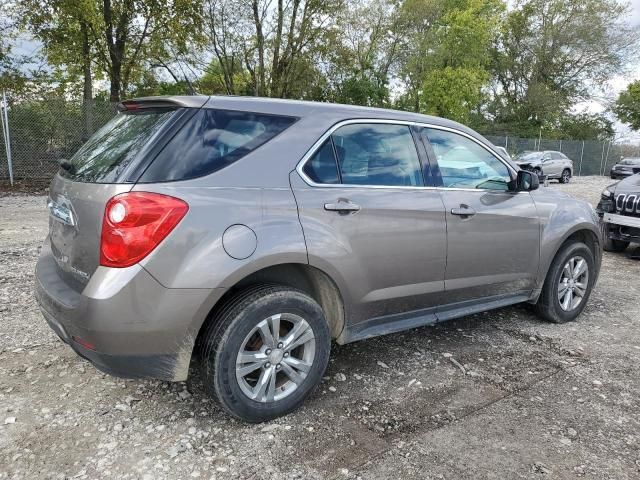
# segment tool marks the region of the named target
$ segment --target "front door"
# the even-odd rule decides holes
[[[437,163],[441,195],[446,209],[448,246],[445,285],[448,303],[471,301],[486,301],[495,296],[527,295],[533,290],[539,262],[540,227],[535,205],[529,193],[509,191],[509,184],[515,175],[506,164],[478,142],[464,135],[434,128],[425,128],[422,132],[422,137],[432,148],[431,153]]]
[[[424,175],[409,125],[373,123],[350,123],[337,128],[305,163],[302,169],[292,173],[291,180],[307,245],[310,264],[328,273],[340,283],[341,290],[347,295],[349,321],[356,323],[372,318],[437,306],[442,301],[446,255],[446,231],[444,207],[438,190],[424,188]]]

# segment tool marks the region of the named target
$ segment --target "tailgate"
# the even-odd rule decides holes
[[[76,291],[81,291],[99,264],[100,253],[99,252],[102,221],[106,203],[112,196],[132,190],[132,184],[102,184],[75,182],[57,175],[50,186],[50,196],[48,200],[49,218],[49,233],[52,252],[62,276]]]

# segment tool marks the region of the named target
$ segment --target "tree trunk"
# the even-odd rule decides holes
[[[121,87],[120,74],[121,66],[112,65],[110,75],[110,102],[115,103],[120,102],[121,92]]]
[[[120,102],[122,83],[121,79],[122,75],[122,60],[126,42],[125,35],[123,32],[126,25],[127,17],[126,12],[121,12],[117,27],[114,34],[113,12],[111,2],[111,0],[103,0],[103,16],[105,23],[105,28],[104,33],[108,49],[110,63],[109,67],[110,87],[110,102],[115,103]]]
[[[83,103],[84,131],[85,139],[88,139],[93,133],[93,96],[92,85],[91,62],[91,51],[89,41],[87,24],[82,20],[81,24],[83,75]]]
[[[266,94],[265,89],[265,63],[264,59],[265,53],[265,44],[261,17],[260,19],[258,1],[254,0],[253,5],[253,13],[256,32],[256,37],[258,53],[258,72],[256,89],[256,96],[262,96]]]

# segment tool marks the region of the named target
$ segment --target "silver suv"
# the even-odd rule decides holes
[[[197,96],[146,98],[123,102],[120,113],[62,165],[49,190],[50,230],[36,268],[36,295],[47,322],[67,344],[99,369],[120,376],[185,381],[192,358],[198,359],[206,389],[230,414],[255,423],[282,415],[299,406],[321,379],[327,365],[332,339],[343,344],[522,302],[532,303],[543,318],[555,322],[573,321],[584,308],[599,272],[602,242],[597,217],[590,205],[547,187],[538,189],[538,178],[497,154],[492,144],[468,128],[448,120],[404,112],[337,105],[267,99]]]
[[[560,152],[556,151],[536,151],[532,152],[525,152],[517,156],[514,161],[522,169],[534,172],[539,176],[543,176],[549,179],[558,179],[560,183],[569,183],[573,175],[574,169],[573,162],[567,156]]]

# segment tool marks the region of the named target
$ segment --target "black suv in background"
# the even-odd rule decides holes
[[[602,230],[605,250],[619,252],[623,251],[632,243],[640,243],[640,173],[628,177],[623,180],[606,187],[602,193],[600,201],[597,208],[597,212],[602,220]]]
[[[610,178],[615,179],[625,178],[629,176],[640,172],[640,157],[636,157],[634,158],[623,158],[611,168],[610,173]]]

